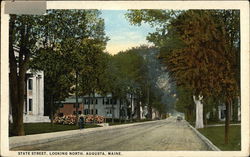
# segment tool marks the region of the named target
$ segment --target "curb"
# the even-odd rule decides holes
[[[208,147],[214,151],[221,151],[218,147],[213,144],[210,140],[203,135],[196,129],[192,126],[186,121],[189,126],[197,135],[197,136],[201,138],[201,139]]]
[[[150,121],[146,122],[141,122],[129,124],[116,125],[110,126],[101,127],[84,129],[82,130],[74,130],[55,132],[41,134],[37,134],[22,136],[9,137],[9,149],[15,148],[16,147],[32,145],[36,144],[40,144],[50,142],[57,140],[66,139],[71,137],[80,136],[84,134],[92,133],[104,130],[116,129],[130,127],[130,126],[146,124],[156,122],[154,121]],[[165,119],[163,120],[156,120],[159,121],[165,121]]]

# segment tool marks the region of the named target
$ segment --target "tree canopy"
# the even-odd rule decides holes
[[[239,40],[239,11],[235,10],[198,10],[176,11],[154,10],[131,10],[127,15],[127,16],[132,24],[140,24],[144,22],[151,24],[151,26],[156,27],[156,32],[149,34],[148,39],[161,49],[161,53],[159,57],[166,66],[172,80],[176,82],[177,86],[181,86],[189,91],[193,95],[200,97],[202,95],[206,99],[214,96],[227,104],[233,101],[231,100],[239,95]],[[229,107],[227,107],[227,112],[229,115]]]

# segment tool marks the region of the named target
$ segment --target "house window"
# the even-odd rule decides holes
[[[98,104],[98,99],[95,99],[95,104]]]
[[[84,101],[85,104],[89,104],[90,103],[89,98],[85,98]]]
[[[32,99],[29,99],[29,111],[32,111]]]
[[[88,109],[84,109],[84,115],[85,115],[89,114],[89,110]]]
[[[59,107],[62,108],[64,107],[64,104],[59,104]]]
[[[106,104],[109,104],[109,99],[107,97],[106,102]]]
[[[112,116],[112,111],[113,110],[109,109],[107,111],[107,116],[110,117]]]
[[[80,111],[78,111],[78,114],[82,114],[82,112]]]
[[[105,103],[105,99],[103,97],[103,106]]]
[[[31,90],[32,90],[32,86],[33,88],[32,84],[33,80],[32,79],[28,79],[28,89]]]
[[[98,114],[98,110],[96,108],[96,114],[95,112],[96,116]]]
[[[117,100],[115,99],[111,99],[111,104],[117,104]]]

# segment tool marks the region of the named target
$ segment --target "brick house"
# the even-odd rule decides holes
[[[61,102],[57,111],[57,114],[62,115],[75,115],[76,113],[77,108],[76,107],[76,101],[75,97],[71,97],[69,98],[68,98],[64,101]],[[79,104],[78,110],[78,114],[82,114],[83,109],[84,111],[84,106],[82,102],[82,98],[78,98],[78,106]]]

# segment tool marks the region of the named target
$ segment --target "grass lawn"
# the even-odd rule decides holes
[[[229,144],[224,144],[224,126],[209,127],[201,129],[198,129],[198,131],[208,138],[210,141],[220,149],[224,151],[240,151],[241,149],[240,142],[241,144],[241,126],[237,126],[239,125],[235,126],[230,126],[229,131]]]
[[[26,136],[27,135],[36,134],[45,133],[61,131],[74,130],[79,129],[79,127],[75,125],[67,125],[57,124],[51,125],[51,123],[24,123],[24,128]],[[100,126],[92,124],[85,124],[85,128],[87,128],[100,127]]]
[[[216,122],[210,121],[209,120],[207,124],[210,125],[223,124],[225,124],[225,121],[218,121]],[[240,124],[242,122],[238,121],[240,122],[232,122],[231,120],[230,124]]]

